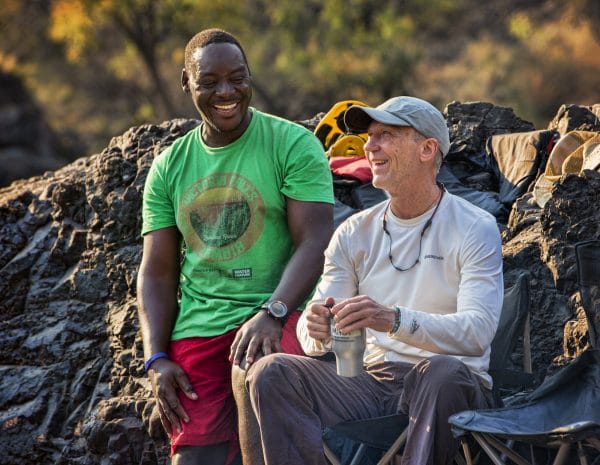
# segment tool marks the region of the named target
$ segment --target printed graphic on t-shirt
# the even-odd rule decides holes
[[[250,181],[236,173],[219,173],[198,180],[185,191],[181,199],[182,228],[187,245],[203,260],[209,262],[221,262],[231,260],[239,256],[251,247],[261,234],[264,224],[264,202],[258,191]]]

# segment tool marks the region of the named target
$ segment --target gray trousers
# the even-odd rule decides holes
[[[442,465],[451,463],[458,449],[458,442],[453,438],[447,418],[458,411],[491,407],[493,403],[491,391],[483,388],[478,379],[463,363],[452,357],[439,355],[415,364],[384,362],[368,365],[364,374],[353,378],[339,377],[335,371],[335,363],[319,361],[308,357],[280,354],[272,354],[257,361],[248,371],[245,381],[259,427],[265,465],[328,465],[323,452],[322,434],[324,428],[347,420],[368,418],[402,412],[410,417],[408,437],[402,458],[402,465]]]

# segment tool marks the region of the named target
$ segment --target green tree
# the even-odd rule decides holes
[[[123,37],[125,46],[133,46],[141,59],[149,75],[152,87],[163,109],[161,113],[164,117],[174,117],[176,111],[160,71],[159,54],[159,46],[176,30],[183,25],[192,3],[184,0],[163,0],[159,2],[151,0],[53,0],[51,11],[51,24],[49,32],[51,38],[65,43],[68,58],[73,61],[79,60],[87,53],[96,51],[108,41],[108,35],[115,31]],[[123,53],[123,49],[116,49],[114,53]]]
[[[183,47],[193,34],[207,27],[221,27],[235,34],[245,46],[253,76],[256,107],[292,119],[305,119],[329,108],[335,101],[352,98],[374,105],[395,94],[415,94],[429,99],[442,108],[450,100],[485,100],[515,108],[520,115],[537,123],[547,120],[561,103],[595,103],[600,73],[597,57],[600,5],[596,0],[566,0],[558,3],[547,0],[429,0],[193,0],[4,0],[0,13],[0,68],[19,74],[45,108],[51,125],[63,133],[81,133],[94,151],[105,146],[108,139],[132,125],[176,117],[196,117],[196,110],[180,89],[179,78],[183,61]]]
[[[375,104],[394,95],[412,93],[416,90],[417,66],[430,51],[431,36],[441,40],[451,34],[451,24],[459,17],[465,0],[434,0],[427,2],[416,0],[329,0],[325,2],[314,0],[281,0],[277,2],[266,0],[245,1],[247,24],[251,25],[239,31],[244,43],[249,44],[247,52],[254,67],[254,81],[258,88],[260,97],[266,96],[273,111],[291,118],[304,118],[325,110],[338,100],[352,98]]]

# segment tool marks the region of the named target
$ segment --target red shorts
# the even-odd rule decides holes
[[[237,412],[231,386],[231,372],[232,366],[228,359],[231,345],[239,328],[222,335],[213,337],[196,337],[172,341],[169,348],[169,357],[181,366],[189,378],[194,390],[198,396],[198,400],[191,400],[179,391],[179,400],[190,419],[189,423],[181,422],[182,432],[171,431],[169,435],[171,440],[171,454],[175,453],[177,446],[200,446],[211,445],[229,441],[230,445],[227,463],[233,458],[239,449],[237,430]],[[304,354],[296,336],[296,326],[301,312],[292,312],[283,328],[281,343],[284,352],[294,354]]]

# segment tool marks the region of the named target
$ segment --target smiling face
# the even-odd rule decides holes
[[[368,139],[364,147],[373,175],[373,185],[393,194],[399,190],[409,182],[415,182],[423,176],[423,166],[421,158],[422,145],[426,139],[410,127],[392,126],[373,121],[369,126],[367,133]]]
[[[202,134],[203,139],[209,146],[218,147],[230,144],[241,136],[250,123],[251,115],[248,109],[252,95],[250,74],[247,64],[241,51],[235,44],[227,43],[213,43],[197,49],[193,55],[194,59],[182,72],[182,86],[185,92],[190,93],[195,106],[199,112],[204,123]]]

